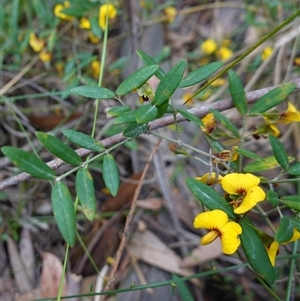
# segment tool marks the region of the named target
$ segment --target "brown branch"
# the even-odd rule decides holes
[[[128,238],[130,224],[134,214],[136,207],[137,200],[139,195],[146,175],[149,169],[154,156],[157,151],[159,146],[161,142],[160,138],[157,143],[156,143],[152,152],[150,155],[146,165],[143,171],[137,187],[135,191],[133,199],[131,205],[130,210],[127,216],[126,221],[121,240],[119,247],[117,251],[115,261],[113,265],[112,269],[110,273],[108,282],[104,290],[104,291],[109,290],[111,286],[114,281],[115,276],[125,245]]]
[[[219,111],[223,111],[228,109],[233,108],[233,104],[230,97],[219,101],[212,103],[200,105],[193,108],[188,111],[200,118],[204,117],[209,111],[209,109],[214,109]],[[17,175],[4,180],[0,182],[0,191],[6,188],[27,180],[33,177],[29,174],[24,172]],[[153,130],[164,127],[170,125],[174,123],[174,116],[167,116],[153,121],[149,123],[149,129]],[[249,104],[254,103],[258,99],[277,86],[274,86],[266,88],[257,90],[246,93],[246,97]],[[107,148],[126,139],[121,133],[116,135],[99,141]],[[47,163],[52,169],[56,169],[65,164],[61,159],[55,159]],[[85,149],[77,149],[77,153],[82,157],[92,153],[92,151]],[[300,91],[300,77],[288,83],[296,84],[296,87],[293,93]],[[176,118],[177,122],[181,122],[186,120],[181,114],[177,114]]]

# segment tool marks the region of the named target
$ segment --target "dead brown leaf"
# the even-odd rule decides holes
[[[155,235],[151,231],[145,230],[147,231],[136,231],[133,235],[130,241],[131,255],[149,264],[157,267],[163,270],[183,276],[191,275],[194,271],[191,269],[180,267],[180,263],[181,261],[180,257],[165,244]]]
[[[211,260],[219,257],[223,254],[221,244],[219,239],[216,239],[215,241],[208,245],[200,245],[195,248],[189,256],[185,258],[181,261],[180,266],[184,268],[189,268],[194,267]]]

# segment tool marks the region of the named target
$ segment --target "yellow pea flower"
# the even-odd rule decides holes
[[[262,188],[259,187],[260,179],[257,177],[249,173],[245,174],[236,173],[232,173],[223,177],[221,183],[222,187],[230,196],[233,201],[231,203],[233,207],[236,214],[243,214],[251,209],[259,202],[263,201],[266,195]]]
[[[293,122],[300,122],[300,111],[297,111],[296,107],[290,102],[288,103],[288,107],[286,111],[280,115],[280,117],[278,121],[278,123],[283,123],[287,124]]]
[[[269,46],[270,47],[266,47],[263,51],[261,55],[261,59],[264,61],[268,59],[266,58],[269,58],[273,52],[273,48]]]
[[[276,240],[272,240],[274,241],[266,248],[269,258],[271,262],[272,266],[275,266],[276,255],[279,253],[279,249],[280,245]],[[288,241],[282,244],[283,245],[300,239],[300,232],[295,229],[294,228],[294,232],[292,238]]]
[[[209,55],[213,53],[217,50],[217,43],[212,39],[208,39],[204,41],[201,45],[201,50],[204,54]]]
[[[44,62],[45,63],[50,62],[52,58],[52,54],[50,52],[46,51],[42,51],[39,55],[40,60]]]
[[[115,7],[111,4],[104,4],[100,6],[99,11],[99,25],[104,31],[106,28],[106,16],[108,13],[108,19],[113,19],[116,17],[117,13],[117,11]]]
[[[212,113],[210,113],[205,116],[205,117],[201,119],[204,124],[204,128],[202,125],[201,127],[202,131],[206,134],[209,134],[215,129],[216,123],[214,116]]]
[[[29,42],[29,44],[35,52],[40,52],[43,48],[45,44],[45,41],[41,39],[38,38],[35,34],[36,33],[30,33]]]
[[[70,21],[74,19],[74,16],[71,16],[66,14],[60,11],[71,6],[69,2],[70,1],[65,1],[64,4],[56,4],[54,8],[54,12],[55,16],[63,20]]]
[[[171,6],[168,7],[167,6],[164,10],[164,13],[167,18],[167,20],[165,20],[169,23],[172,23],[174,20],[176,16],[177,12],[176,8]]]
[[[97,60],[93,60],[91,64],[92,74],[94,78],[98,79],[100,72],[100,62]]]
[[[88,36],[90,40],[93,44],[96,44],[100,42],[100,38],[99,38],[96,36],[90,31],[88,32]]]
[[[217,52],[217,54],[220,59],[220,60],[224,61],[230,58],[232,55],[233,54],[231,49],[230,49],[226,47],[220,47],[220,48]]]
[[[209,231],[206,235],[201,238],[201,244],[206,245],[212,243],[215,239],[219,237],[222,245],[222,249],[224,253],[229,255],[234,253],[238,248],[241,242],[239,236],[242,232],[241,226],[237,223],[233,221],[229,221],[228,217],[226,213],[220,210],[216,209],[208,212],[204,212],[197,215],[194,220],[194,228],[203,228],[209,230]]]
[[[79,28],[84,29],[90,29],[91,27],[91,25],[89,19],[85,18],[82,18],[80,19]]]

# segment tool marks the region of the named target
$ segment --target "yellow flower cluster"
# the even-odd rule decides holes
[[[263,51],[261,55],[262,62],[263,61],[264,61],[268,59],[272,54],[273,52],[273,48],[269,46],[270,47],[266,47]]]
[[[218,45],[215,40],[211,39],[206,39],[201,45],[201,50],[203,54],[208,55],[216,54],[216,55],[220,60],[224,61],[228,59],[233,55],[232,50],[227,46],[230,44],[230,40],[225,40],[222,42],[220,47],[218,47]]]
[[[250,210],[259,202],[263,201],[265,198],[265,192],[257,185],[261,182],[259,178],[251,174],[232,173],[224,176],[216,175],[216,173],[209,173],[201,177],[197,177],[196,179],[208,185],[213,185],[217,183],[220,183],[222,187],[229,195],[230,203],[233,207],[236,214],[244,214]],[[229,221],[227,214],[221,210],[212,210],[214,211],[201,213],[197,215],[194,221],[194,228],[203,228],[211,231],[203,237],[201,241],[202,244],[208,244],[215,240],[218,236],[221,240],[223,252],[226,254],[232,254],[236,251],[240,244],[239,234],[243,233],[240,225],[233,221]]]

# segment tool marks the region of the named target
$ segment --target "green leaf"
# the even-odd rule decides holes
[[[254,172],[258,172],[272,169],[276,168],[280,166],[278,162],[274,156],[264,158],[262,161],[253,162],[245,166],[243,170],[246,172],[250,172],[250,173]],[[291,162],[295,159],[292,157],[288,157],[289,162]]]
[[[168,109],[170,106],[168,102],[166,102],[161,105],[156,105],[156,106],[158,110],[158,112],[156,118],[157,119],[161,117],[167,112],[168,112]]]
[[[238,138],[240,138],[240,135],[234,124],[225,116],[221,113],[213,109],[209,109],[210,112],[212,112],[216,120],[220,122],[224,127],[232,133]]]
[[[245,115],[247,111],[247,100],[243,85],[239,77],[233,70],[229,70],[228,74],[229,84],[230,96],[231,94],[232,100],[234,105],[237,109],[242,115]]]
[[[99,142],[95,139],[90,136],[85,134],[81,132],[76,131],[71,129],[66,129],[62,130],[62,132],[70,141],[79,146],[93,151],[101,152],[105,150],[104,146]]]
[[[103,163],[103,179],[105,184],[107,188],[113,196],[116,196],[118,192],[119,188],[119,181],[120,183],[119,177],[119,173],[117,165],[114,159],[111,154],[108,154],[104,156]]]
[[[13,163],[15,165],[21,170],[28,173],[34,177],[47,180],[51,180],[55,179],[55,174],[53,170],[46,164],[36,156],[23,150],[13,147],[9,146],[5,146],[1,148],[4,155],[10,159]]]
[[[144,105],[137,109],[135,113],[136,117],[136,122],[140,124],[142,123],[146,123],[155,119],[158,113],[158,111],[157,107],[150,104],[146,104],[148,105]]]
[[[177,112],[181,114],[183,116],[188,120],[195,123],[196,124],[200,126],[204,126],[204,124],[202,120],[193,114],[185,110],[181,109],[177,109]]]
[[[244,156],[250,158],[254,160],[259,160],[259,161],[263,160],[263,158],[252,152],[251,151],[239,148],[236,148],[235,151]]]
[[[281,244],[284,243],[288,242],[292,237],[294,232],[294,227],[292,223],[289,218],[285,216],[280,221],[279,225],[275,238],[276,241]]]
[[[297,163],[291,166],[287,169],[287,173],[291,175],[300,176],[300,162],[297,162]]]
[[[275,191],[271,190],[267,191],[267,198],[271,205],[275,207],[279,205],[279,202],[278,195]]]
[[[77,171],[76,178],[76,191],[85,216],[86,216],[88,220],[92,221],[94,219],[96,210],[96,202],[94,186],[94,182],[92,176],[89,171],[85,168],[82,168]]]
[[[41,132],[37,132],[36,135],[41,142],[48,150],[50,152],[65,162],[76,166],[81,165],[82,161],[81,157],[71,148],[55,137],[46,133]]]
[[[289,196],[284,196],[280,198],[281,203],[288,207],[297,211],[300,212],[300,199],[299,195],[291,195]]]
[[[141,50],[137,50],[136,52],[140,58],[141,58],[145,65],[149,66],[150,65],[155,65],[156,63],[154,59],[152,58],[147,54]],[[159,67],[154,74],[160,81],[164,78],[165,74],[166,74],[161,67]]]
[[[113,122],[114,124],[131,123],[136,123],[136,118],[135,113],[137,112],[133,111],[127,111],[116,117]]]
[[[186,66],[186,60],[181,60],[183,61],[178,62],[164,77],[159,84],[155,93],[155,96],[153,101],[152,104],[159,106],[163,104],[169,100],[169,99],[173,94],[177,88],[179,84],[185,70]]]
[[[54,184],[51,195],[53,213],[58,227],[65,241],[71,246],[73,246],[75,242],[76,233],[75,214],[74,206],[71,195],[68,188],[63,182],[58,182]]]
[[[88,98],[101,99],[110,99],[115,97],[115,93],[112,91],[108,89],[102,87],[94,86],[81,86],[71,89],[71,92]]]
[[[211,76],[214,73],[224,65],[224,63],[222,62],[214,62],[208,64],[204,66],[202,66],[196,69],[185,76],[180,83],[179,87],[181,88],[191,86],[197,84]]]
[[[286,170],[288,168],[289,164],[288,157],[286,153],[284,145],[275,137],[273,135],[269,135],[268,137],[273,151],[275,157],[277,161],[282,167],[282,168]]]
[[[108,109],[107,113],[110,117],[111,116],[115,117],[120,115],[126,112],[131,110],[130,106],[117,106],[113,108],[112,107],[109,111]]]
[[[222,211],[226,212],[229,217],[229,218],[233,219],[235,218],[235,214],[233,212],[233,208],[221,197],[219,193],[218,193],[212,188],[201,182],[200,182],[193,178],[188,178],[186,181],[187,185],[191,191],[194,196],[204,205],[211,210],[218,209],[222,210]]]
[[[257,114],[262,113],[270,109],[286,99],[286,97],[292,93],[296,86],[293,84],[288,83],[284,85],[276,88],[272,90],[257,100],[254,104],[250,109],[249,114],[250,116],[253,115]]]
[[[274,283],[275,279],[275,274],[274,269],[271,263],[266,250],[261,240],[253,228],[249,224],[246,219],[241,222],[242,229],[242,233],[240,237],[243,249],[246,256],[250,265],[254,271],[263,277],[266,281],[270,283]]]
[[[216,153],[218,153],[226,149],[222,144],[220,141],[214,139],[208,135],[205,135],[205,137],[213,150]]]
[[[300,219],[298,218],[290,218],[290,220],[292,223],[295,229],[300,232]]]
[[[116,91],[116,94],[120,96],[124,95],[128,93],[132,92],[143,85],[150,77],[152,77],[159,67],[158,65],[149,65],[151,66],[147,66],[143,67],[132,74],[121,83]]]
[[[131,124],[127,126],[123,132],[124,137],[130,137],[132,138],[137,137],[143,134],[147,129],[147,124]]]

